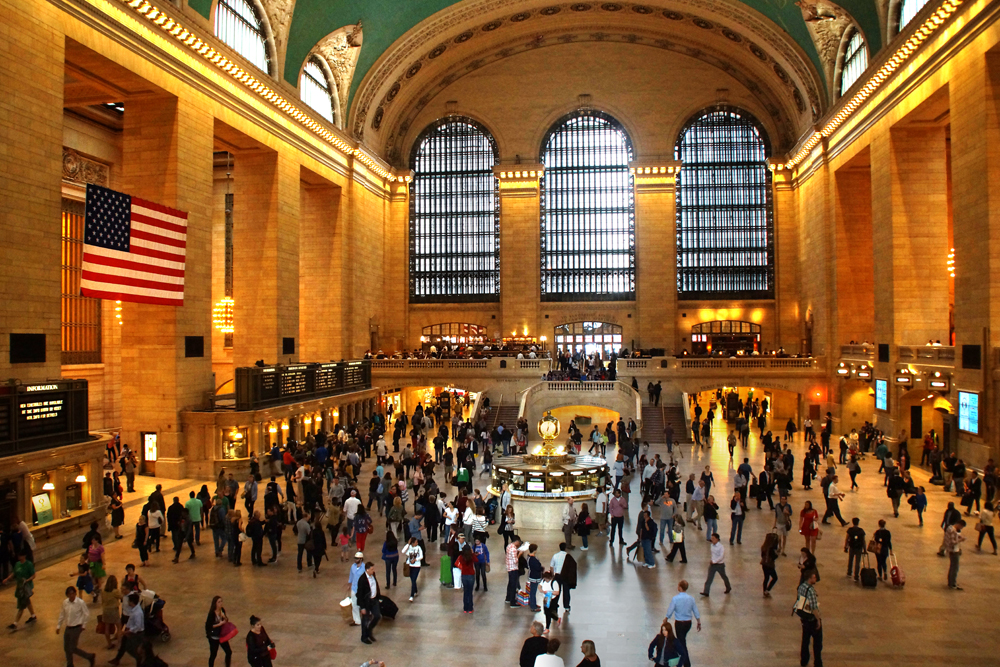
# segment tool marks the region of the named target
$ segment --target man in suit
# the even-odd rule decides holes
[[[365,562],[365,574],[359,579],[356,596],[361,615],[361,641],[366,644],[372,644],[375,639],[371,632],[381,619],[379,600],[379,587],[375,575],[375,565],[371,562]]]

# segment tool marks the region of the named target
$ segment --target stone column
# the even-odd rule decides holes
[[[389,355],[395,350],[410,349],[418,346],[419,332],[409,333],[409,310],[406,306],[409,298],[409,193],[412,175],[404,172],[404,181],[392,183],[388,211],[388,218],[385,225],[385,257],[382,295],[387,307],[383,308],[382,325],[379,335],[379,346]]]
[[[179,411],[203,406],[207,392],[213,391],[211,369],[211,245],[213,178],[213,117],[194,101],[164,96],[149,96],[127,101],[124,115],[122,188],[126,193],[188,212],[184,306],[176,307],[123,303],[122,350],[122,438],[138,451],[140,431],[155,431],[158,435],[157,475],[172,478],[185,477],[184,434],[179,430]],[[186,357],[186,337],[201,337],[206,352],[203,356]]]
[[[308,172],[309,181],[303,180],[300,193],[301,232],[299,240],[299,256],[302,269],[299,275],[299,359],[310,362],[329,361],[341,358],[341,340],[340,263],[333,261],[341,244],[341,219],[343,196],[340,188],[303,169],[304,178]]]
[[[530,336],[552,336],[551,325],[541,330],[540,311],[540,201],[539,180],[544,172],[541,164],[528,165],[506,165],[494,167],[494,172],[500,180],[500,212],[501,327],[497,337],[508,336],[515,330],[520,334],[527,327]]]
[[[898,422],[906,422],[907,417],[901,411],[893,380],[899,345],[923,345],[930,339],[947,341],[949,330],[949,284],[945,262],[949,248],[948,231],[946,137],[945,127],[896,124],[892,129],[874,132],[871,145],[871,180],[874,274],[875,343],[890,346],[888,363],[876,361],[874,378],[889,380],[889,412],[877,414],[877,425],[894,437],[900,430]]]
[[[0,174],[0,201],[4,202],[0,221],[5,239],[0,274],[0,376],[28,382],[61,377],[61,188],[63,129],[63,101],[65,85],[63,11],[48,3],[0,0],[0,14],[3,18],[3,38],[0,42],[0,85],[6,92],[0,123]],[[9,333],[43,334],[45,338],[45,361],[9,365]]]
[[[675,177],[681,166],[681,162],[645,161],[630,162],[630,170],[633,175],[635,198],[636,272],[636,302],[638,325],[637,345],[642,348],[664,348],[667,354],[672,354],[679,340],[676,330],[676,310],[677,306]]]
[[[247,367],[262,358],[266,364],[299,360],[299,273],[300,269],[299,242],[300,168],[287,154],[266,149],[256,149],[237,153],[234,162],[234,220],[233,237],[234,269],[234,367]],[[296,342],[294,354],[283,354],[283,338],[293,338]]]
[[[792,187],[792,173],[783,169],[781,162],[772,162],[769,166],[772,172],[774,244],[775,345],[788,350],[801,352],[805,331],[803,324],[805,313],[800,312],[799,239],[799,230],[795,192]]]
[[[1000,202],[996,184],[1000,182],[1000,55],[991,52],[987,55],[966,59],[949,82],[952,155],[955,267],[955,329],[956,357],[951,399],[957,410],[958,389],[980,392],[980,436],[959,432],[958,453],[969,465],[982,467],[988,458],[997,459],[1000,452],[997,441],[997,384],[987,379],[993,377],[996,364],[995,349],[1000,343],[1000,256],[996,253],[1000,245]],[[961,351],[965,345],[981,346],[981,368],[964,368]]]

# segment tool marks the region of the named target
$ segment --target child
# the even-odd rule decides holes
[[[341,553],[340,558],[341,562],[345,562],[349,560],[350,542],[350,530],[345,526],[341,531],[338,542],[339,542]]]
[[[97,599],[94,588],[94,581],[90,571],[88,558],[86,554],[82,555],[77,567],[77,572],[69,575],[70,577],[77,576],[76,587],[82,594],[84,591],[94,596],[95,603]]]

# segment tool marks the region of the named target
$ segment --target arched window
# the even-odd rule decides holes
[[[488,131],[473,119],[451,116],[430,125],[416,140],[410,162],[414,173],[410,196],[410,302],[482,302],[499,300],[499,211],[498,182],[492,170],[498,159],[496,143]]]
[[[313,56],[305,63],[300,79],[300,96],[303,101],[331,123],[336,123],[330,83],[326,73],[317,58]]]
[[[554,328],[554,341],[557,352],[582,352],[588,355],[598,352],[607,357],[614,352],[620,352],[622,345],[622,326],[611,323],[583,321],[561,324]]]
[[[900,5],[900,11],[898,28],[901,32],[905,26],[919,13],[929,0],[901,0]]]
[[[852,29],[844,54],[841,68],[840,95],[844,95],[866,70],[868,63],[867,47],[864,38],[857,29]]]
[[[720,107],[698,114],[682,130],[675,149],[675,158],[683,163],[676,181],[677,286],[679,299],[773,298],[773,257],[773,212],[770,171],[767,164],[767,138],[756,119],[740,109]]]
[[[635,293],[635,250],[634,195],[629,163],[633,156],[631,141],[619,123],[608,115],[595,111],[580,111],[563,118],[554,125],[544,140],[541,159],[545,169],[541,184],[541,301],[633,300]]]
[[[253,6],[248,0],[219,0],[216,12],[215,29],[216,35],[225,43],[264,72],[269,72],[269,58],[264,27]]]

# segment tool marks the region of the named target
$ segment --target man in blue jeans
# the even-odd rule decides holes
[[[505,551],[505,562],[508,575],[508,581],[506,597],[505,601],[513,608],[517,608],[517,595],[519,591],[519,579],[520,573],[518,564],[519,554],[522,550],[522,541],[519,537],[515,535]]]

